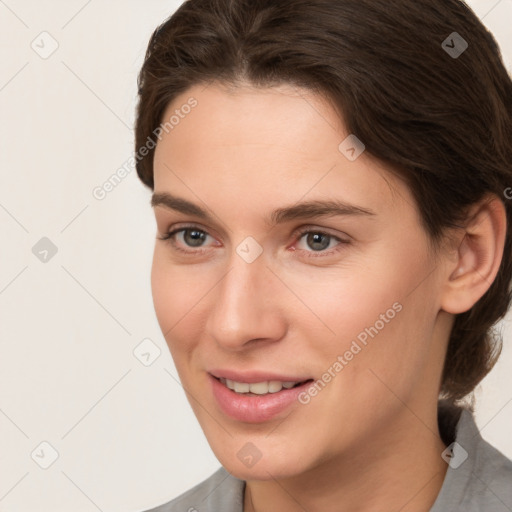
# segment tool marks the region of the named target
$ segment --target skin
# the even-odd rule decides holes
[[[455,314],[469,309],[485,292],[496,275],[503,251],[505,215],[502,203],[496,199],[475,206],[466,229],[455,232],[436,254],[432,251],[413,198],[406,185],[366,152],[351,162],[337,148],[349,134],[334,110],[320,95],[286,85],[256,89],[245,83],[232,90],[215,83],[192,87],[168,105],[165,120],[192,95],[199,104],[158,142],[154,161],[155,192],[169,192],[206,208],[214,217],[213,223],[160,206],[154,208],[157,232],[151,277],[155,311],[187,396],[210,445],[222,465],[235,476],[247,481],[243,510],[262,512],[270,510],[323,512],[385,510],[428,511],[438,494],[447,470],[437,424],[437,399],[447,342]],[[214,367],[269,371],[320,378],[365,328],[372,326],[397,301],[403,308],[306,406],[296,402],[287,412],[259,425],[240,422],[225,416],[213,398],[206,371]],[[336,198],[376,212],[374,216],[345,216],[292,220],[271,229],[263,220],[271,210],[305,200]],[[182,254],[169,241],[159,240],[170,230],[189,224],[209,235],[198,248],[183,231],[174,236],[175,245],[191,252]],[[248,235],[255,239],[264,252],[249,264],[235,250]],[[245,467],[236,454],[247,442],[253,443],[263,456],[252,468]],[[347,242],[331,238],[325,250],[294,231],[304,226]]]

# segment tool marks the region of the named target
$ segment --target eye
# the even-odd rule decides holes
[[[301,229],[294,234],[294,238],[300,240],[305,237],[306,246],[313,250],[299,248],[300,252],[305,253],[305,257],[323,257],[332,255],[342,250],[349,242],[331,234],[320,230],[309,227]],[[195,255],[202,254],[208,250],[204,245],[205,240],[212,235],[203,230],[193,225],[191,226],[183,226],[168,232],[164,236],[156,238],[168,242],[176,250],[186,254]],[[339,242],[333,246],[333,242]],[[177,241],[178,235],[181,240]],[[182,247],[188,247],[188,249]]]
[[[305,257],[318,257],[329,256],[343,250],[345,245],[351,243],[347,240],[344,240],[329,233],[317,229],[303,228],[294,236],[300,240],[305,237],[306,246],[312,249],[311,251],[306,249],[299,249],[302,251],[308,253]],[[334,246],[330,245],[334,242],[338,242],[338,244]],[[328,250],[324,250],[330,247],[332,247]]]
[[[203,252],[202,244],[206,238],[210,236],[206,231],[200,229],[195,226],[184,226],[171,231],[161,237],[156,237],[161,240],[166,241],[172,245],[172,247],[179,251],[189,254]],[[200,248],[200,251],[183,249],[180,245],[185,245],[185,247]],[[180,244],[176,243],[176,238],[179,234],[181,239]]]

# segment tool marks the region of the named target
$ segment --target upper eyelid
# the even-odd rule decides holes
[[[323,233],[328,234],[334,237],[339,236],[332,233],[331,231],[336,231],[332,228],[315,226],[314,224],[306,224],[293,229],[293,233],[298,233],[306,231],[311,231]],[[171,231],[175,232],[188,229],[201,231],[211,236],[214,236],[208,228],[204,228],[199,224],[193,223],[191,224],[186,224],[182,226],[178,225],[179,226],[174,225],[164,230],[166,233]]]

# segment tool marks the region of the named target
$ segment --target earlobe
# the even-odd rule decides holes
[[[455,260],[451,260],[448,269],[449,274],[445,284],[440,308],[449,313],[458,314],[469,310],[487,291],[496,277],[502,260],[506,231],[506,214],[504,205],[498,197],[493,195],[474,205],[470,212],[457,252]]]

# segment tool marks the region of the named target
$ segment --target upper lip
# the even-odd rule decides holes
[[[227,369],[215,369],[208,372],[216,378],[223,378],[244,383],[255,383],[269,381],[292,382],[301,382],[312,379],[310,377],[306,377],[287,374],[289,375],[267,372],[269,371],[258,371],[256,370],[243,372]]]

